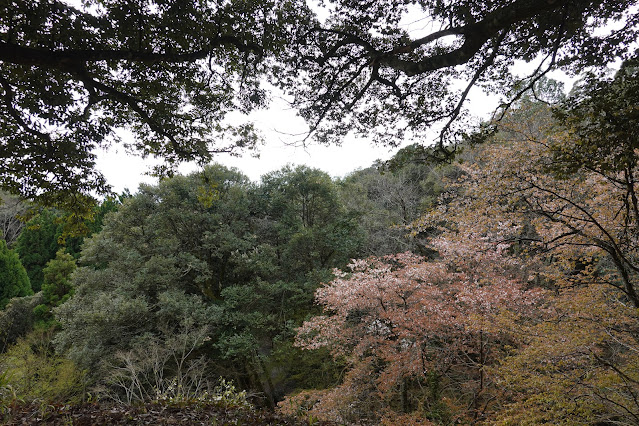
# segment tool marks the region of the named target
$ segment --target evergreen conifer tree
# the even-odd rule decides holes
[[[11,298],[26,296],[33,294],[28,276],[25,269],[22,265],[18,256],[14,251],[9,249],[4,240],[0,240],[0,309],[4,309]]]

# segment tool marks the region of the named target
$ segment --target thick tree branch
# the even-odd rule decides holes
[[[344,37],[340,41],[331,47],[322,57],[318,62],[321,63],[332,57],[341,56],[336,53],[340,48],[352,44],[359,45],[369,52],[373,54],[377,53],[377,51],[369,42],[358,36],[344,31],[326,28],[317,27],[312,30],[315,32],[322,32],[337,35]]]
[[[206,47],[194,51],[179,53],[164,53],[144,51],[95,49],[97,50],[76,49],[56,50],[21,46],[17,44],[0,41],[0,62],[10,63],[20,65],[28,65],[63,70],[87,63],[114,60],[120,60],[130,62],[141,62],[149,64],[158,63],[182,63],[193,62],[207,57],[215,49],[228,45],[232,46],[243,52],[254,52],[261,54],[262,50],[260,46],[237,37],[228,35],[215,36]]]
[[[524,0],[519,0],[507,6],[495,10],[480,21],[456,28],[438,32],[409,44],[403,48],[395,49],[382,55],[379,60],[382,64],[411,76],[463,64],[469,61],[474,55],[478,53],[485,43],[496,36],[501,31],[518,23],[537,16],[541,13],[559,9],[569,2],[568,0],[548,0],[544,1]],[[465,39],[461,46],[449,52],[428,57],[420,61],[413,61],[403,60],[397,57],[397,52],[410,51],[424,44],[449,35],[462,35]]]
[[[170,133],[159,123],[154,120],[140,105],[140,101],[134,97],[102,83],[90,77],[86,73],[80,77],[83,83],[87,86],[101,91],[118,102],[129,107],[136,112],[143,122],[147,124],[152,131],[167,139],[171,144],[175,153],[179,155],[190,157],[195,156],[194,152],[184,150],[174,136]]]

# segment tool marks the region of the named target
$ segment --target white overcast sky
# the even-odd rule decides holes
[[[304,147],[294,143],[298,138],[286,134],[300,134],[305,128],[305,123],[292,110],[288,109],[283,101],[276,101],[269,110],[258,111],[250,116],[264,136],[264,143],[259,146],[259,159],[247,153],[238,158],[222,153],[214,161],[238,169],[254,181],[259,181],[260,177],[266,173],[279,169],[288,164],[297,165],[305,165],[323,170],[333,177],[343,177],[358,169],[369,167],[378,159],[387,160],[398,150],[376,145],[366,139],[351,137],[346,137],[341,146],[323,146],[310,142]],[[97,167],[103,173],[115,192],[120,194],[126,187],[134,193],[140,183],[157,183],[157,179],[146,175],[151,166],[158,163],[152,159],[145,159],[127,154],[123,148],[114,146],[107,151],[98,152]],[[472,114],[481,118],[488,118],[498,104],[498,99],[482,92],[477,88],[470,93],[468,106]],[[572,81],[560,73],[551,73],[549,77],[564,81],[569,89]],[[180,167],[180,172],[185,174],[198,169],[194,164],[185,164]],[[532,65],[520,64],[521,72],[532,69]],[[123,139],[132,137],[129,133],[121,132]],[[435,139],[435,132],[431,138],[427,143]]]
[[[347,137],[340,146],[323,146],[310,142],[303,146],[298,143],[299,137],[288,136],[292,134],[298,134],[304,131],[305,125],[302,119],[296,116],[295,112],[287,108],[283,101],[277,101],[269,110],[258,111],[246,118],[253,120],[264,138],[264,143],[258,146],[259,158],[253,157],[249,151],[240,157],[235,157],[225,154],[218,155],[214,161],[229,166],[238,168],[253,181],[258,181],[263,174],[279,169],[287,164],[304,165],[321,169],[334,177],[343,176],[356,169],[368,167],[377,159],[388,159],[395,152],[386,147],[375,146],[367,140]],[[135,191],[140,182],[155,183],[157,179],[144,175],[151,165],[158,163],[152,159],[143,159],[129,155],[121,148],[114,146],[109,151],[99,151],[97,165],[118,194],[125,188]],[[183,174],[198,169],[194,164],[185,164],[179,168]],[[133,137],[125,132],[121,132],[122,138]]]
[[[246,154],[241,157],[233,157],[223,154],[219,155],[214,161],[225,165],[238,168],[253,181],[258,181],[263,174],[279,169],[288,164],[297,165],[305,165],[323,170],[333,177],[342,177],[358,169],[369,167],[376,159],[387,160],[400,148],[391,150],[387,147],[373,145],[369,140],[347,137],[340,146],[321,146],[310,142],[304,148],[294,143],[297,138],[286,135],[302,133],[306,128],[303,121],[288,105],[284,100],[276,98],[268,110],[258,111],[246,118],[253,120],[264,137],[264,144],[259,147],[259,159]],[[152,159],[143,159],[129,155],[121,148],[115,146],[107,151],[98,152],[97,167],[103,173],[115,192],[119,193],[126,188],[134,192],[140,183],[157,183],[156,179],[145,174],[157,162]],[[498,104],[498,98],[490,96],[475,88],[470,93],[468,106],[472,114],[481,118],[488,118]],[[433,31],[431,20],[419,18],[419,14],[409,13],[413,20],[405,19],[404,26],[413,38],[417,38]],[[534,69],[534,65],[520,64],[517,71],[521,74],[528,74]],[[570,80],[560,73],[551,73],[549,77],[564,81],[570,86]],[[180,172],[187,173],[198,168],[192,164],[186,164],[180,167]],[[133,136],[123,131],[121,135],[125,139]],[[437,135],[434,131],[432,141]]]

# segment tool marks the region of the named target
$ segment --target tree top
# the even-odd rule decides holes
[[[128,128],[136,137],[125,149],[143,156],[159,156],[167,161],[157,172],[169,174],[180,161],[208,162],[218,153],[252,149],[260,138],[251,124],[229,125],[226,117],[232,111],[248,112],[268,105],[269,94],[263,84],[267,79],[285,91],[309,126],[308,136],[325,143],[338,143],[348,131],[370,137],[375,141],[395,146],[410,136],[422,141],[424,132],[438,123],[443,126],[438,144],[441,150],[455,141],[463,122],[465,101],[472,86],[503,94],[507,103],[518,97],[551,69],[560,68],[575,73],[631,56],[628,48],[637,38],[637,1],[623,0],[431,0],[321,1],[331,13],[321,22],[305,0],[226,1],[145,1],[85,0],[75,5],[55,0],[0,1],[0,187],[38,202],[79,211],[95,193],[108,192],[108,185],[95,167],[95,151],[117,141],[117,128]],[[521,81],[508,73],[513,61],[542,58],[540,65]],[[407,15],[418,17],[431,31],[413,39],[403,23]],[[601,29],[612,22],[619,24],[607,32]]]

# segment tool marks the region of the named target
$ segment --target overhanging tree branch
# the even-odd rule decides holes
[[[207,57],[216,49],[230,45],[243,52],[253,52],[261,55],[263,49],[258,44],[246,41],[234,36],[223,35],[216,37],[204,48],[188,52],[178,53],[126,50],[119,50],[97,49],[93,50],[83,49],[67,49],[61,50],[27,47],[12,43],[0,41],[0,61],[20,65],[28,65],[65,70],[71,67],[76,67],[80,64],[95,62],[119,60],[129,62],[140,62],[148,64],[161,63],[178,63],[193,62]]]
[[[456,120],[460,113],[463,105],[471,88],[475,85],[478,80],[493,63],[499,52],[499,47],[508,33],[508,29],[504,29],[499,37],[495,41],[490,55],[477,70],[463,92],[460,98],[451,114],[449,119],[440,133],[440,138],[439,149],[444,149],[444,138],[454,121]]]
[[[505,29],[509,28],[515,24],[537,16],[541,13],[559,9],[569,1],[565,0],[554,1],[550,0],[541,1],[527,0],[520,0],[498,9],[490,13],[483,19],[475,23],[471,23],[460,27],[437,32],[409,44],[403,47],[397,48],[381,56],[380,60],[382,64],[402,72],[409,76],[420,74],[444,68],[448,68],[468,62],[487,42]],[[449,52],[441,54],[430,56],[418,61],[401,60],[397,54],[414,50],[418,47],[449,35],[462,35],[465,39],[461,46]]]
[[[3,99],[9,115],[24,131],[31,135],[50,143],[52,138],[49,134],[41,132],[35,129],[26,122],[21,115],[21,113],[14,107],[14,91],[9,81],[4,76],[0,75],[0,84],[4,91]]]

